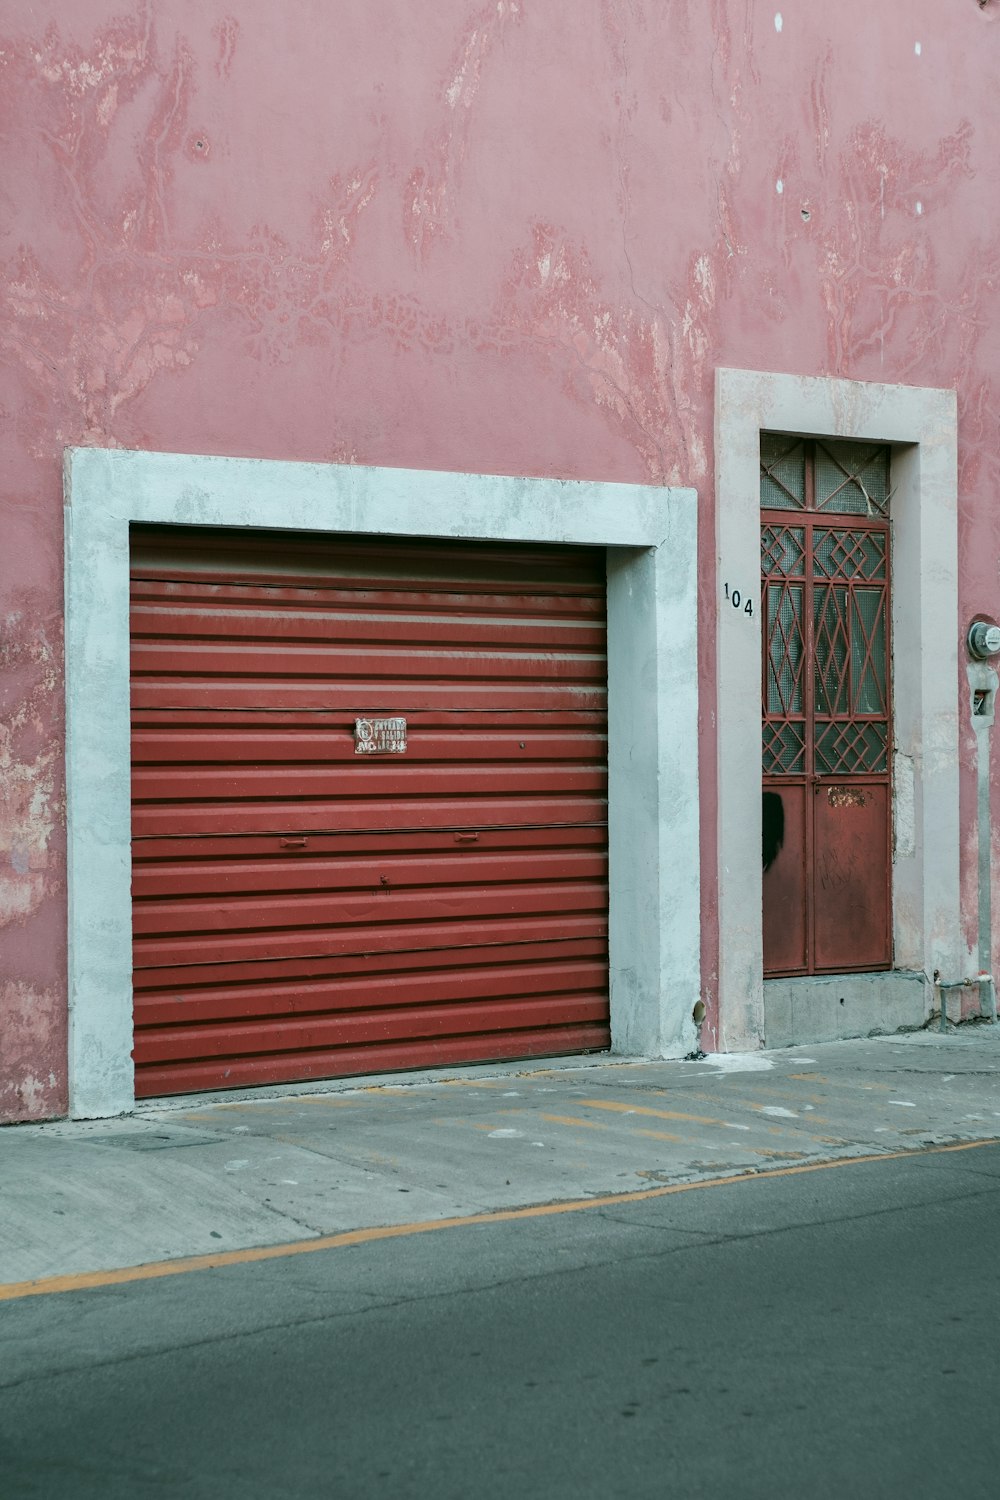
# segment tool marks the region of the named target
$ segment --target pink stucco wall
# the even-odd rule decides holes
[[[220,0],[0,0],[3,470],[0,484],[0,1118],[43,1117],[65,1111],[65,898],[63,808],[61,452],[70,443],[691,485],[702,491],[704,954],[706,998],[711,1019],[719,938],[715,910],[712,397],[716,364],[959,388],[962,614],[999,611],[1000,165],[995,134],[1000,3],[925,0],[877,8],[862,0],[826,5],[746,0],[300,0],[241,0],[227,11]],[[975,869],[971,735],[963,732],[963,879],[971,918]]]

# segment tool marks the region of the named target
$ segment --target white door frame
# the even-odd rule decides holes
[[[83,448],[66,455],[66,613],[70,1108],[74,1117],[97,1118],[134,1108],[130,878],[129,525],[139,523],[601,546],[608,549],[610,942],[612,1047],[618,1053],[656,1057],[681,1055],[697,1043],[692,1013],[700,998],[697,629],[697,499],[694,490]]]
[[[921,1024],[931,1008],[933,970],[952,980],[968,972],[959,911],[957,407],[955,391],[719,368],[716,381],[716,513],[718,560],[718,769],[720,969],[719,1044],[724,1050],[859,1034],[859,1030]],[[759,434],[766,430],[817,437],[833,437],[891,444],[894,841],[892,891],[894,966],[892,975],[763,982],[762,964],[761,776],[761,609],[751,618],[727,606],[724,584],[760,600]]]

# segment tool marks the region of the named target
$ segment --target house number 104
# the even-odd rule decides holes
[[[728,582],[724,583],[725,598],[735,609],[740,610],[746,615],[752,618],[753,614],[753,603],[750,597],[744,597],[739,589],[730,589]]]

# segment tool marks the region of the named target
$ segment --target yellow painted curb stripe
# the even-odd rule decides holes
[[[590,1121],[579,1118],[547,1113],[541,1113],[539,1117],[544,1121],[567,1126],[573,1128],[583,1128],[595,1130],[607,1130],[608,1126],[600,1122]]]
[[[0,1301],[126,1284],[200,1271],[259,1262],[472,1225],[516,1221],[650,1200],[687,1192],[815,1172],[820,1170],[937,1154],[963,1151],[999,1144],[995,1138],[948,1145],[848,1157],[659,1186],[616,1194],[434,1220],[365,1228],[299,1241],[174,1259],[132,1266],[0,1284]]]
[[[711,1117],[704,1117],[692,1114],[617,1101],[584,1099],[579,1101],[581,1107],[585,1107],[619,1113],[625,1115],[641,1115],[676,1121],[683,1121],[727,1128],[731,1128],[727,1121]]]

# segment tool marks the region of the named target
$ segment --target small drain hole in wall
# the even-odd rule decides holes
[[[692,1008],[692,1018],[699,1031],[706,1015],[706,1006],[700,998]],[[685,1061],[700,1061],[705,1059],[706,1054],[701,1048],[699,1035],[699,1043],[692,1052],[685,1055]]]

